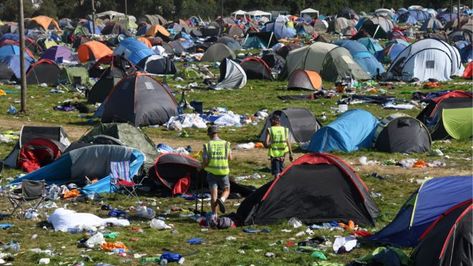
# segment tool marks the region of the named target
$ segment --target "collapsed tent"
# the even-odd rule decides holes
[[[208,190],[208,184],[205,177],[206,173],[202,169],[201,163],[196,159],[186,155],[173,153],[164,153],[159,155],[152,168],[149,169],[148,174],[149,177],[154,180],[157,185],[157,192],[165,196],[169,195],[173,196],[181,194],[202,192],[202,189]],[[230,185],[232,189],[232,193],[237,193],[244,197],[248,196],[255,191],[253,187],[241,185],[230,180]]]
[[[176,100],[167,87],[151,77],[143,73],[137,72],[122,79],[109,94],[104,102],[104,107],[102,117],[102,122],[129,122],[135,126],[160,125],[168,121],[170,117],[178,115]]]
[[[413,193],[401,208],[394,220],[380,231],[367,239],[376,242],[387,243],[398,246],[413,247],[418,244],[419,238],[432,223],[445,212],[454,206],[468,200],[472,200],[473,182],[473,176],[451,176],[449,177],[441,177],[433,178],[424,182],[417,191]]]
[[[451,91],[431,100],[429,104],[420,112],[417,118],[425,124],[429,129],[433,140],[444,139],[450,137],[457,139],[469,139],[473,134],[473,104],[472,100],[473,96],[470,92],[458,91]]]
[[[306,223],[318,223],[336,220],[346,222],[351,219],[356,223],[364,226],[369,225],[374,225],[374,220],[379,212],[375,203],[370,196],[368,188],[361,179],[348,164],[336,156],[322,153],[302,155],[283,171],[277,178],[262,186],[243,201],[237,211],[237,218],[241,224],[247,225],[256,224],[269,224],[295,217]]]
[[[333,122],[321,128],[312,136],[308,151],[315,152],[324,152],[337,151],[350,152],[365,148],[371,148],[373,144],[373,141],[378,123],[377,118],[367,111],[354,109],[347,111],[341,115]]]
[[[203,56],[202,55],[201,61],[206,62],[220,62],[225,58],[229,58],[234,59],[236,58],[235,54],[229,47],[222,43],[215,43],[207,49]]]
[[[322,87],[322,79],[318,73],[314,71],[298,69],[293,72],[289,78],[287,88],[290,89],[294,89],[315,90],[320,90]]]
[[[240,64],[241,67],[245,72],[248,79],[256,79],[271,80],[273,79],[270,67],[269,67],[265,61],[258,57],[252,57],[245,58]]]
[[[412,153],[420,153],[430,151],[431,145],[431,139],[429,131],[423,123],[412,117],[402,114],[397,113],[387,117],[380,122],[376,131],[374,146],[378,151],[387,152]]]
[[[473,208],[472,201],[468,200],[453,207],[437,219],[426,231],[421,237],[421,242],[417,246],[411,256],[414,265],[471,265],[473,262]]]
[[[385,72],[383,65],[367,50],[365,46],[360,43],[356,41],[350,40],[337,40],[335,44],[345,48],[349,51],[353,58],[356,63],[363,68],[363,70],[373,78],[380,74]]]
[[[14,180],[10,183],[19,183],[24,180],[43,180],[48,184],[53,184],[60,185],[74,183],[80,187],[82,187],[81,192],[85,194],[90,194],[114,192],[115,186],[111,186],[111,162],[120,162],[129,161],[129,176],[133,177],[138,174],[145,159],[145,155],[137,149],[122,146],[110,145],[93,145],[95,146],[84,147],[68,152],[52,163],[35,171]],[[98,179],[95,183],[88,184],[90,178]]]
[[[281,125],[289,129],[289,134],[288,138],[290,142],[295,143],[295,142],[300,143],[308,142],[314,133],[321,128],[320,122],[314,117],[310,111],[304,108],[286,108],[281,110],[277,110],[271,113],[266,120],[265,124],[261,132],[259,140],[265,142],[268,130],[271,126],[271,119],[274,115],[278,115],[280,117]]]
[[[61,144],[62,146],[66,147],[70,145],[70,141],[69,141],[66,133],[62,127],[54,127],[32,126],[23,126],[20,131],[19,139],[15,146],[8,156],[3,160],[3,164],[8,167],[12,168],[16,168],[21,148],[23,147],[23,145],[35,139],[46,139],[54,141]]]
[[[122,57],[136,65],[140,63],[144,59],[152,55],[155,55],[154,51],[141,42],[134,38],[130,37],[125,39],[120,42],[118,47],[113,51],[113,55]]]
[[[78,55],[79,59],[82,63],[85,63],[89,61],[96,61],[105,56],[110,55],[114,52],[104,44],[100,42],[96,41],[90,41],[80,45],[77,50]]]
[[[58,84],[61,71],[57,64],[53,61],[46,59],[42,59],[37,62],[31,65],[30,66],[26,74],[26,78],[27,84],[46,84],[50,86],[56,85]]]
[[[218,83],[211,88],[217,90],[222,89],[232,89],[241,88],[245,86],[247,82],[247,77],[245,72],[240,65],[231,59],[225,58],[221,63],[219,67],[220,71],[220,75]]]
[[[290,51],[287,57],[287,62],[288,74],[290,75],[297,69],[312,70],[318,72],[324,80],[335,82],[338,79],[342,79],[350,76],[358,80],[365,80],[370,79],[370,76],[354,61],[349,51],[342,47],[337,46],[333,44],[319,42],[314,43],[314,44]]]
[[[142,59],[137,65],[139,67],[145,71],[145,72],[153,74],[175,74],[177,71],[176,67],[174,63],[170,58],[157,55],[152,55]]]
[[[59,142],[50,139],[40,138],[34,138],[28,142],[23,145],[20,150],[18,159],[17,166],[25,172],[29,173],[38,169],[50,163],[59,158],[66,147]]]
[[[386,73],[386,79],[392,79],[396,80],[409,81],[415,78],[419,79],[421,81],[425,81],[431,78],[441,81],[445,81],[450,80],[450,77],[454,75],[461,75],[463,68],[460,55],[456,48],[443,41],[434,39],[423,39],[411,45],[402,51],[392,63]]]

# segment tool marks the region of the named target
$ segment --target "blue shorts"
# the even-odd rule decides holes
[[[273,176],[277,176],[278,175],[283,171],[284,165],[284,157],[279,157],[281,158],[271,158],[271,172]]]
[[[207,175],[207,180],[209,187],[210,191],[211,190],[214,188],[218,189],[219,188],[223,189],[224,188],[230,188],[229,176],[227,175],[216,175],[209,173]]]

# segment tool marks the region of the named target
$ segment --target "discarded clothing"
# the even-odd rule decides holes
[[[48,222],[52,224],[55,231],[59,231],[66,232],[70,229],[95,227],[102,226],[109,224],[112,224],[116,226],[128,226],[130,225],[129,221],[125,219],[109,218],[104,219],[97,216],[93,214],[87,213],[78,213],[72,210],[61,208],[57,208],[48,218]]]

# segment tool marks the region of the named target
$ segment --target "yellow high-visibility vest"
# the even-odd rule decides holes
[[[207,154],[208,164],[205,168],[206,171],[215,175],[227,175],[230,173],[228,156],[230,148],[230,143],[226,141],[222,140],[212,140],[207,144],[205,144]]]

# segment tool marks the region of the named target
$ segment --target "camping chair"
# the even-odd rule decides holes
[[[130,197],[134,197],[139,198],[136,191],[137,187],[141,186],[143,180],[139,183],[135,183],[132,176],[130,176],[130,161],[112,161],[110,166],[111,168],[111,194],[115,191],[119,191],[124,192]]]
[[[13,216],[18,209],[25,211],[24,205],[28,205],[29,209],[36,210],[41,203],[46,199],[45,181],[23,180],[21,184],[21,188],[15,190],[7,195],[9,200],[13,207],[13,209],[10,215]]]

